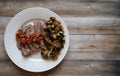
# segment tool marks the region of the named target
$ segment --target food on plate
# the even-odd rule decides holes
[[[45,37],[43,38],[44,40],[43,39],[44,43],[45,46],[41,52],[42,57],[45,59],[49,59],[49,58],[53,59],[57,59],[58,56],[61,50],[64,46],[65,41],[64,36],[64,31],[62,26],[61,25],[60,21],[56,20],[56,18],[54,17],[50,17],[50,20],[46,21],[46,23],[44,24],[46,24],[44,29],[45,33]]]
[[[59,55],[61,50],[64,46],[65,40],[64,31],[60,21],[59,21],[54,17],[50,17],[50,20],[47,20],[35,19],[28,21],[20,27],[16,33],[16,37],[17,45],[18,49],[21,50],[23,56],[28,56],[34,54],[34,52],[35,52],[39,51],[41,54],[42,58],[47,60],[49,59],[56,60],[58,58],[58,54]]]
[[[35,20],[31,20],[26,23],[21,26],[23,27],[20,27],[16,33],[17,46],[19,50],[20,48],[21,51],[23,56],[28,56],[32,54],[33,54],[33,53],[38,51],[44,47],[43,39],[44,35],[44,31],[42,26],[44,25],[44,21],[39,19],[33,19]]]

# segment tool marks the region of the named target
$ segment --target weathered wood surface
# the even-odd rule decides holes
[[[119,76],[120,74],[120,0],[42,0],[3,0],[5,1],[0,0],[0,76]],[[70,33],[70,44],[68,52],[63,61],[56,67],[46,72],[40,73],[31,73],[23,70],[19,68],[14,64],[12,62],[7,55],[6,51],[4,47],[4,37],[5,29],[8,23],[13,16],[20,11],[24,9],[30,7],[44,7],[49,9],[55,12],[61,16],[67,25],[68,29]]]
[[[79,17],[77,16],[81,17],[96,16],[115,17],[120,17],[120,1],[118,0],[104,0],[106,1],[102,0],[103,1],[99,0],[84,0],[86,1],[82,0],[43,0],[45,1],[39,0],[7,0],[3,1],[1,0],[0,3],[0,15],[3,15],[12,16],[19,12],[20,11],[26,8],[35,7],[42,7],[50,9],[58,14],[62,16],[70,16],[68,17],[72,16]]]
[[[2,69],[0,69],[0,75],[3,76],[42,76],[40,75],[45,76],[62,76],[60,75],[65,76],[109,76],[107,75],[112,76],[119,76],[120,72],[119,74],[120,66],[120,61],[112,61],[96,60],[89,60],[85,61],[87,60],[75,61],[67,60],[63,60],[63,62],[61,63],[55,68],[49,71],[41,73],[33,73],[27,72],[17,67],[10,61],[9,61],[4,60],[0,62],[0,68],[4,68]]]

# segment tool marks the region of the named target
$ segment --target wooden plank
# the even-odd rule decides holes
[[[61,0],[64,1],[75,1],[78,2],[76,1],[81,2],[119,2],[120,0]]]
[[[13,17],[6,17],[2,16],[4,17],[0,16],[0,33],[4,33],[5,31],[5,29],[7,25],[11,19]]]
[[[0,35],[0,51],[5,51],[4,40],[4,35]],[[4,54],[1,54],[2,57]]]
[[[43,1],[39,0],[32,1],[32,0],[31,1],[27,0],[23,1],[19,0],[20,1],[16,0],[18,1],[14,0],[15,1],[11,0],[7,0],[3,1],[0,1],[0,15],[12,16],[19,12],[20,11],[26,8],[35,7],[42,7],[47,8],[55,12],[61,16],[74,16],[79,17],[77,16],[82,17],[95,16],[99,16],[114,17],[120,17],[120,11],[119,7],[120,3],[118,0],[116,1],[117,0],[113,1],[115,0],[111,1],[107,0],[105,1],[109,1],[108,2],[97,0],[88,0],[88,2],[83,1],[83,0],[81,1],[77,0],[73,1],[73,0],[72,1],[68,1],[64,0],[65,1],[57,0],[58,1],[54,0],[47,0]]]
[[[106,52],[104,51],[108,52],[112,51],[115,52],[120,51],[120,38],[119,40],[120,36],[120,35],[70,35],[70,40],[69,51],[82,51],[80,52],[84,51],[82,52],[87,51],[95,51],[99,52],[101,51],[104,52],[102,51]],[[1,47],[0,51],[5,51],[4,44],[4,38],[3,40],[4,36],[5,35],[0,34],[0,49]]]
[[[69,49],[70,47],[69,51],[107,51],[105,52],[110,51],[120,51],[120,39],[119,41],[120,35],[70,35],[70,45]]]
[[[68,51],[67,56],[66,54],[65,60],[107,60],[105,61],[114,60],[120,60],[120,52],[90,52],[92,51],[85,52],[87,51],[83,52],[73,51]],[[9,60],[9,58],[6,52],[7,51],[0,51],[0,60]]]
[[[120,2],[120,0],[62,0],[62,1],[67,2],[67,1],[72,1],[72,2],[75,1],[75,2]],[[46,1],[44,1],[44,2],[52,2],[52,1],[56,1],[56,0],[46,0]],[[32,1],[32,0],[26,0],[26,1]],[[6,0],[6,1],[10,1],[10,0]],[[18,1],[18,0],[14,0],[14,1]],[[57,0],[57,1],[61,1],[61,0]],[[21,0],[21,1],[24,1],[24,0]],[[42,2],[43,2],[43,1]]]
[[[72,51],[68,52],[68,53],[65,58],[67,60],[107,60],[105,61],[112,60],[120,60],[120,52],[90,52],[92,51],[86,52],[81,52]]]
[[[22,75],[29,76],[41,76],[39,75],[46,76],[44,75],[51,76],[74,76],[72,75],[77,76],[119,76],[120,72],[120,61],[95,61],[87,60],[89,61],[80,60],[82,61],[74,61],[68,60],[64,61],[56,67],[49,71],[41,73],[33,73],[25,71],[17,67],[12,63],[11,62],[11,61],[2,60],[0,63],[0,75],[3,76],[24,76]]]
[[[118,18],[105,18],[101,17],[91,18],[92,17],[88,18],[71,18],[67,17],[69,18],[65,17],[67,18],[63,18],[67,25],[69,30],[70,34],[120,34],[120,19]]]
[[[120,18],[108,18],[102,17],[92,18],[90,17],[86,18],[72,17],[63,17],[63,19],[65,22],[67,26],[71,36],[72,33],[72,35],[87,34],[120,34]],[[4,33],[6,27],[8,23],[12,17],[1,17],[0,15],[0,33]]]

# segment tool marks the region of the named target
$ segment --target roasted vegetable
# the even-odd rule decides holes
[[[60,52],[63,47],[65,42],[64,37],[64,31],[62,26],[61,25],[60,21],[56,20],[56,18],[54,17],[50,17],[50,20],[46,21],[46,28],[44,28],[45,32],[44,43],[45,43],[45,47],[41,52],[42,57],[45,59],[53,59],[51,60],[57,59],[58,56]]]

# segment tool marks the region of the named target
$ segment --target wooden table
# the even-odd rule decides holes
[[[120,0],[42,0],[12,0],[7,0],[3,1],[0,1],[0,76],[50,76],[120,76]],[[55,12],[61,16],[67,25],[68,28],[70,33],[70,43],[69,50],[66,56],[62,62],[56,67],[46,72],[40,73],[31,73],[23,70],[17,67],[9,58],[6,53],[6,51],[4,47],[4,32],[7,25],[10,20],[15,14],[24,9],[31,7],[44,7],[49,9]]]

